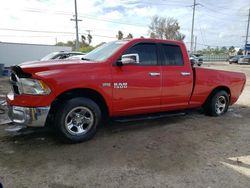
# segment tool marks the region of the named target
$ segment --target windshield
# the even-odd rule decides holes
[[[128,42],[129,41],[113,41],[115,42],[111,42],[104,44],[90,52],[84,56],[84,60],[101,61],[106,60],[108,58],[116,51],[122,46]]]
[[[51,53],[42,58],[41,61],[46,61],[52,59],[56,54],[57,56],[58,52],[54,52],[52,53]]]

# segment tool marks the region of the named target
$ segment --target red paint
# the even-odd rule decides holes
[[[109,109],[110,116],[121,116],[146,113],[201,107],[209,95],[215,88],[223,86],[229,88],[230,94],[231,104],[235,103],[240,95],[245,84],[246,76],[242,73],[231,72],[214,70],[202,68],[192,68],[190,64],[188,55],[184,44],[178,41],[147,39],[132,39],[105,61],[101,62],[85,62],[76,60],[45,62],[39,62],[31,64],[20,65],[24,72],[31,73],[33,78],[40,79],[50,87],[52,91],[48,96],[42,96],[20,95],[13,98],[9,97],[6,99],[10,105],[33,107],[44,106],[50,106],[57,96],[69,90],[79,88],[87,88],[95,90],[102,95]],[[116,61],[120,58],[123,52],[129,47],[140,42],[163,43],[174,44],[180,46],[182,53],[184,62],[184,66],[150,66],[128,65],[119,67],[115,65]],[[117,89],[113,87],[113,83],[128,83],[127,88]],[[161,76],[155,77],[149,77],[148,72],[159,72]],[[182,76],[180,72],[189,72],[190,76]],[[103,87],[103,83],[111,83],[111,87]]]

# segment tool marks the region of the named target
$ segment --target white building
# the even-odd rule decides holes
[[[39,60],[46,55],[52,52],[63,51],[70,51],[73,49],[70,47],[59,46],[49,45],[32,44],[14,43],[0,42],[0,64],[4,64],[5,67],[9,67],[13,65],[28,61]]]

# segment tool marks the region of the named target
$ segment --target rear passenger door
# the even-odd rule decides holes
[[[182,51],[187,50],[183,47],[178,45],[168,44],[161,44],[161,48],[162,80],[162,100],[161,98],[162,107],[168,110],[172,110],[181,109],[187,107],[189,102],[190,97],[192,92],[193,82],[193,72],[188,58],[184,59]]]

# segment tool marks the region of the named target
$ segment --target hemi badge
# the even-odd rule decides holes
[[[102,83],[102,86],[105,87],[110,87],[111,85],[111,83]]]

